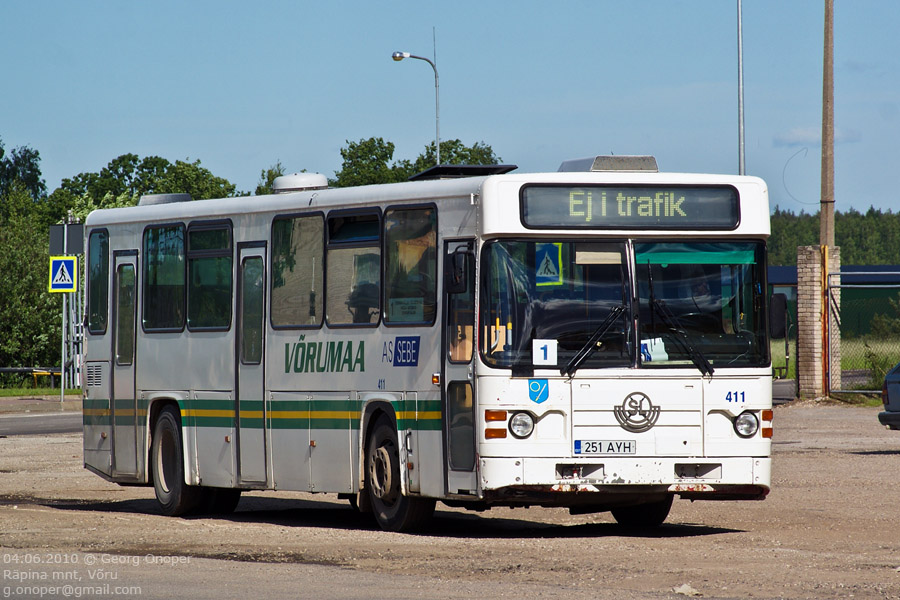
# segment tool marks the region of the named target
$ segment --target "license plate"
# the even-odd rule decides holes
[[[575,455],[598,454],[636,454],[636,441],[632,440],[575,440],[574,451]]]

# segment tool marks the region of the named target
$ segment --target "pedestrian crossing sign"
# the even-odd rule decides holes
[[[50,264],[49,283],[48,288],[49,292],[73,292],[77,290],[77,256],[56,256],[50,258]]]
[[[558,286],[563,284],[562,263],[562,243],[537,243],[535,246],[535,280],[536,286]]]

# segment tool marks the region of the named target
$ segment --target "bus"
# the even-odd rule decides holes
[[[692,500],[761,500],[769,491],[773,422],[766,269],[769,210],[767,185],[757,177],[659,172],[654,158],[613,156],[565,161],[555,173],[518,174],[514,165],[436,166],[406,182],[335,189],[319,174],[296,174],[278,178],[272,195],[189,201],[185,195],[145,196],[136,207],[96,210],[86,219],[87,275],[83,401],[84,465],[95,474],[122,485],[153,486],[162,514],[229,513],[245,490],[285,490],[337,494],[389,531],[412,531],[428,523],[437,502],[481,511],[496,506],[565,507],[574,515],[610,511],[617,522],[633,527],[663,524],[675,496]]]

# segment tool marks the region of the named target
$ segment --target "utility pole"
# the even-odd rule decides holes
[[[743,83],[742,16],[742,4],[741,0],[737,0],[738,47],[738,101],[739,123],[738,135],[739,139],[739,175],[745,175],[744,121],[744,102]]]
[[[833,62],[834,43],[833,38],[833,12],[834,4],[833,0],[825,0],[824,49],[823,74],[822,148],[820,214],[820,245],[831,247],[835,246],[834,221],[834,95]]]

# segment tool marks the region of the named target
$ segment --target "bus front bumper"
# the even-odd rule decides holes
[[[735,457],[709,458],[628,458],[619,457],[590,460],[556,458],[516,458],[482,457],[480,461],[481,488],[484,497],[499,500],[503,498],[525,501],[531,496],[539,504],[567,505],[570,501],[565,496],[582,496],[579,502],[586,500],[583,496],[587,494],[614,495],[618,494],[667,493],[694,500],[762,500],[769,493],[771,478],[771,458]]]

